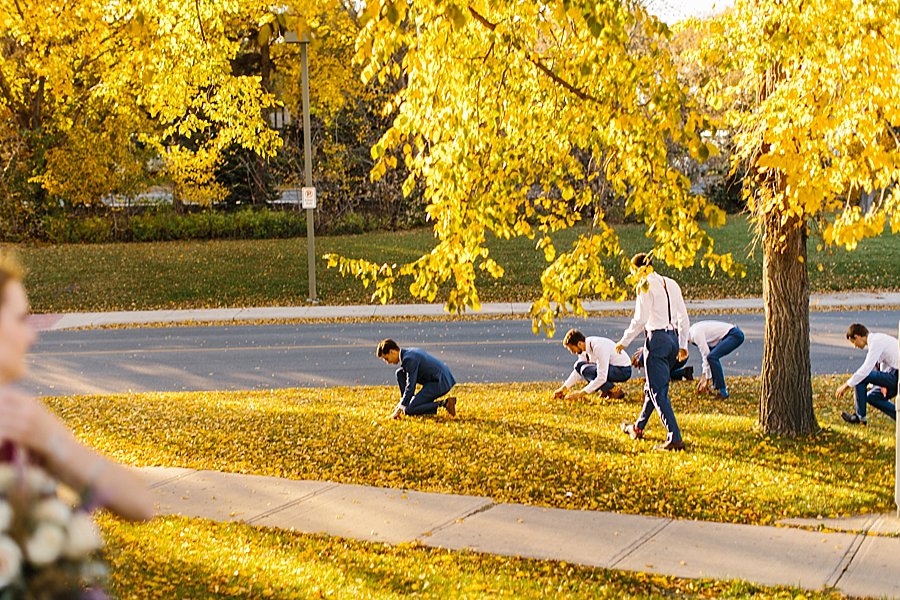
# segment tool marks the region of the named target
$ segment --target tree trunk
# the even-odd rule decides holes
[[[181,215],[185,213],[185,206],[182,195],[180,185],[176,184],[173,189],[172,199],[172,203],[175,214]]]
[[[809,345],[809,285],[807,263],[807,230],[805,217],[792,217],[786,221],[775,199],[784,199],[787,183],[782,173],[776,170],[753,168],[759,177],[756,184],[761,213],[757,215],[762,229],[763,261],[763,295],[765,319],[764,348],[761,376],[761,393],[759,405],[759,425],[765,433],[793,436],[812,434],[820,430],[813,410]],[[757,98],[758,105],[772,95],[786,76],[778,63],[768,67],[760,82]],[[768,145],[764,143],[757,157],[769,153]]]
[[[763,296],[765,315],[765,330],[759,411],[759,424],[766,433],[795,436],[819,432],[819,427],[813,410],[809,345],[809,288],[806,245],[807,235],[805,222],[794,219],[783,225],[780,215],[775,212],[764,216],[763,231]]]

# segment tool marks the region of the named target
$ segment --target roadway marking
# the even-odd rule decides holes
[[[371,344],[351,344],[336,342],[331,344],[272,346],[247,346],[204,348],[160,348],[138,349],[102,350],[70,351],[42,351],[29,353],[32,357],[100,356],[128,354],[187,353],[206,353],[236,351],[260,351],[336,349],[348,347],[359,348],[369,348]],[[447,342],[436,344],[431,344],[429,348],[469,346],[473,345],[482,346],[492,344],[499,344],[503,346],[516,346],[546,344],[546,341],[538,340],[505,340],[475,341],[467,341]]]

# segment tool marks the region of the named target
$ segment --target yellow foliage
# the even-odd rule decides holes
[[[312,598],[348,598],[370,600],[388,600],[407,597],[441,600],[450,598],[497,599],[590,598],[596,600],[646,600],[650,598],[756,598],[770,600],[838,600],[842,595],[837,591],[803,593],[793,588],[766,588],[743,582],[677,578],[655,574],[585,567],[562,561],[550,561],[430,548],[413,543],[395,544],[359,542],[345,538],[305,534],[273,528],[256,527],[238,522],[225,523],[171,516],[136,525],[100,515],[99,523],[107,540],[107,552],[111,566],[110,593],[121,600],[145,600],[149,598],[267,598],[306,600]]]
[[[46,166],[44,172],[36,178],[50,194],[63,198],[76,205],[87,205],[95,203],[105,194],[129,194],[139,191],[143,183],[144,171],[148,153],[134,152],[128,133],[142,127],[131,114],[119,114],[106,119],[100,127],[96,122],[88,126],[81,123],[74,125],[67,133],[62,143],[50,149],[46,155]]]
[[[554,317],[580,311],[582,297],[623,298],[621,283],[606,273],[597,260],[600,256],[622,256],[618,241],[599,210],[594,213],[594,231],[565,253],[558,253],[550,234],[576,224],[587,209],[598,204],[597,178],[608,180],[613,193],[626,199],[627,209],[646,224],[656,256],[679,269],[693,265],[699,252],[705,262],[728,271],[732,261],[714,252],[712,239],[696,222],[701,213],[718,225],[725,216],[689,191],[689,180],[670,166],[667,141],[685,142],[700,159],[714,151],[698,134],[705,121],[692,112],[671,59],[660,43],[668,34],[667,28],[635,4],[601,3],[573,5],[569,2],[536,3],[479,1],[462,6],[418,0],[369,6],[366,25],[357,40],[357,60],[362,63],[364,80],[394,78],[402,71],[406,83],[385,109],[395,116],[392,126],[372,149],[374,180],[395,167],[396,155],[388,150],[401,150],[411,174],[403,193],[411,191],[413,180],[423,184],[428,216],[435,231],[436,245],[430,253],[393,271],[384,282],[389,287],[403,279],[415,297],[430,301],[442,295],[450,312],[477,307],[476,266],[498,276],[501,272],[482,251],[487,232],[502,238],[521,236],[540,239],[536,246],[550,263],[542,278],[542,295],[531,308],[535,326],[551,330]],[[374,265],[334,257],[332,264],[371,283]]]
[[[235,76],[232,62],[242,50],[237,30],[261,24],[270,29],[277,18],[267,7],[248,0],[202,3],[185,0],[140,0],[124,3],[95,0],[74,0],[67,2],[0,2],[0,31],[5,47],[0,63],[0,116],[22,129],[38,133],[47,146],[47,166],[35,176],[48,192],[82,203],[96,201],[101,194],[131,191],[135,174],[155,150],[178,184],[202,200],[222,196],[207,173],[200,172],[215,165],[225,149],[237,145],[270,157],[280,145],[280,137],[266,124],[262,113],[275,102],[271,94],[262,87],[259,77]]]
[[[808,220],[825,219],[832,221],[825,230],[825,242],[853,249],[861,239],[883,233],[885,222],[898,223],[898,206],[892,191],[900,180],[900,110],[900,57],[895,50],[900,44],[900,1],[825,0],[813,2],[754,1],[737,3],[733,11],[708,23],[704,59],[721,73],[737,74],[736,81],[708,80],[702,91],[708,104],[727,107],[723,127],[733,132],[736,145],[735,161],[751,164],[749,207],[760,222],[776,223],[765,216],[776,215],[785,227],[805,227]],[[875,191],[876,200],[865,215],[861,214],[859,203],[860,194]]]

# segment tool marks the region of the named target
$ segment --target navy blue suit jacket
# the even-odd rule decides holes
[[[439,383],[446,385],[448,390],[456,383],[454,377],[445,363],[433,356],[418,348],[407,348],[400,351],[401,368],[405,371],[407,379],[405,390],[401,399],[401,404],[406,407],[414,396],[416,384]]]

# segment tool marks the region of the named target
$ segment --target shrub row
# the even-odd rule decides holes
[[[264,239],[306,236],[306,222],[304,213],[292,211],[242,209],[234,212],[220,212],[209,210],[200,212],[179,214],[170,209],[137,214],[129,214],[111,211],[101,215],[52,215],[44,218],[42,230],[44,240],[54,244],[79,243],[142,242],[221,239]],[[384,226],[385,222],[354,213],[348,213],[339,218],[323,224],[317,222],[317,233],[345,234],[364,233]]]

